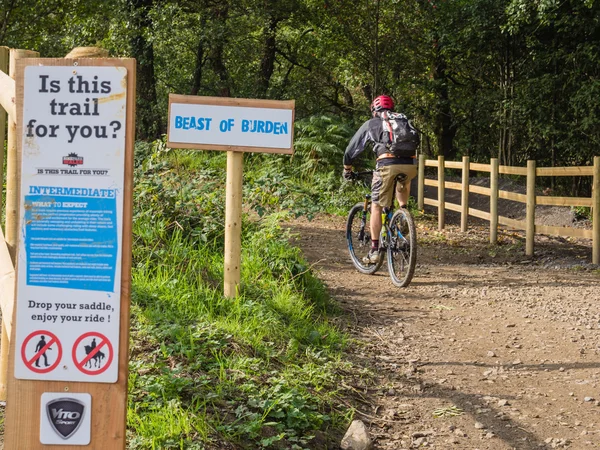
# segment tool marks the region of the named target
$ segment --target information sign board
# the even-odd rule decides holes
[[[17,284],[16,345],[25,355],[47,356],[53,361],[52,370],[39,371],[32,367],[31,358],[16,358],[14,373],[18,379],[75,381],[112,383],[117,382],[121,293],[121,262],[123,235],[123,213],[125,146],[125,126],[127,102],[127,69],[123,67],[31,66],[24,67],[22,132],[21,215]],[[41,335],[40,329],[52,334],[65,350],[58,362],[56,354],[49,355],[50,347],[41,355],[35,352],[38,342],[30,337],[34,333]],[[99,358],[105,352],[95,348],[95,338],[101,336],[104,349],[111,348],[110,358]],[[88,332],[89,339],[80,340]]]
[[[234,99],[230,98],[189,96],[170,94],[169,102],[168,146],[174,148],[193,148],[198,149],[293,154],[293,145],[294,101],[283,101],[252,99]]]

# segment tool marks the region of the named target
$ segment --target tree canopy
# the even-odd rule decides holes
[[[400,110],[411,116],[424,135],[423,151],[432,157],[441,154],[452,160],[464,154],[479,162],[497,156],[502,164],[520,165],[527,159],[537,159],[540,165],[589,165],[593,156],[599,154],[600,121],[600,4],[594,0],[362,0],[93,0],[0,0],[0,45],[38,50],[43,57],[62,57],[73,47],[95,45],[108,49],[112,56],[130,56],[138,60],[138,139],[153,139],[165,132],[168,93],[296,100],[298,119],[327,113],[352,120],[365,119],[371,99],[381,93],[392,95]]]

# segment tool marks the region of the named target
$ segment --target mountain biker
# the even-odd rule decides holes
[[[396,176],[402,173],[407,175],[407,179],[402,183],[397,183],[396,194],[400,207],[406,207],[410,193],[410,181],[417,175],[417,167],[414,163],[419,138],[417,130],[411,125],[405,115],[393,112],[394,104],[392,98],[386,95],[381,95],[374,99],[371,105],[372,118],[364,123],[355,134],[346,149],[343,160],[344,168],[343,174],[344,178],[349,180],[353,178],[352,163],[364,150],[369,142],[373,143],[373,150],[377,155],[376,167],[373,173],[371,200],[372,204],[370,221],[371,237],[371,248],[368,254],[363,259],[364,263],[376,263],[379,257],[379,237],[382,226],[382,207],[392,207],[393,201],[393,186]],[[397,130],[404,127],[404,131],[398,134]]]

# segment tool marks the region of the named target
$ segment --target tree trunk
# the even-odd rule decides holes
[[[8,26],[10,15],[15,5],[15,0],[11,0],[8,6],[6,6],[4,12],[3,10],[3,15],[2,24],[0,28],[0,44],[1,46],[4,41],[8,27]]]
[[[228,72],[224,62],[224,51],[226,40],[227,33],[223,31],[222,36],[218,36],[211,49],[210,56],[211,67],[219,79],[219,84],[217,88],[219,95],[223,97],[231,97],[231,93],[230,80]],[[229,5],[224,2],[217,5],[213,10],[213,15],[221,30],[226,30],[227,21],[229,12]]]
[[[367,84],[367,85],[362,86],[363,93],[365,97],[366,98],[371,102],[374,98],[374,93],[373,89],[371,85]]]
[[[131,41],[132,55],[137,61],[137,118],[136,122],[137,128],[137,138],[142,140],[159,138],[165,127],[160,122],[157,105],[156,83],[154,65],[154,51],[152,43],[147,41],[144,35],[144,31],[152,26],[148,11],[152,6],[154,0],[127,0],[131,11],[131,18],[135,34]]]
[[[436,53],[436,62],[433,74],[433,78],[437,83],[437,96],[438,108],[435,119],[435,126],[438,144],[438,154],[444,156],[446,160],[453,160],[457,152],[453,144],[454,138],[457,131],[456,126],[453,122],[448,87],[448,79],[446,71],[447,65],[444,57],[441,53],[439,47],[439,43],[436,39],[435,43]]]
[[[204,60],[204,52],[205,52],[203,39],[201,38],[198,43],[196,53],[196,64],[194,70],[193,78],[190,93],[192,95],[197,95],[200,89],[202,78],[202,71]]]
[[[502,91],[503,100],[502,104],[502,108],[500,136],[498,152],[499,165],[508,164],[506,150],[507,150],[508,134],[509,133],[508,126],[508,96],[509,74],[509,50],[507,42],[504,42],[504,57],[500,67],[500,84]]]
[[[380,94],[379,75],[379,31],[380,9],[380,0],[375,0],[375,23],[373,28],[374,30],[374,42],[373,65],[373,80],[374,92],[377,96]]]
[[[269,20],[269,24],[264,33],[264,46],[260,69],[258,84],[258,98],[266,98],[268,91],[271,77],[274,71],[276,52],[276,32],[279,21],[276,17],[271,16]]]
[[[556,140],[555,142],[556,135],[555,130],[557,129],[556,125],[556,114],[558,99],[558,91],[559,87],[557,85],[558,74],[557,41],[556,34],[553,39],[553,46],[554,50],[552,54],[553,64],[553,73],[554,77],[553,82],[552,108],[551,113],[551,127],[553,131],[551,135],[551,139],[550,143],[551,149],[551,167],[556,167],[557,163],[556,146]],[[552,176],[551,179],[551,189],[556,190],[556,177]]]

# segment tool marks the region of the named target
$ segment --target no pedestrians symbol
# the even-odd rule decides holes
[[[97,332],[88,332],[79,337],[74,343],[72,351],[72,358],[77,368],[83,373],[89,375],[98,375],[106,371],[110,366],[112,362],[114,353],[112,345],[106,336]]]
[[[46,330],[39,330],[31,333],[24,339],[21,349],[21,353],[22,359],[26,366],[33,372],[42,374],[50,372],[56,368],[60,362],[62,357],[62,347],[56,335]]]

